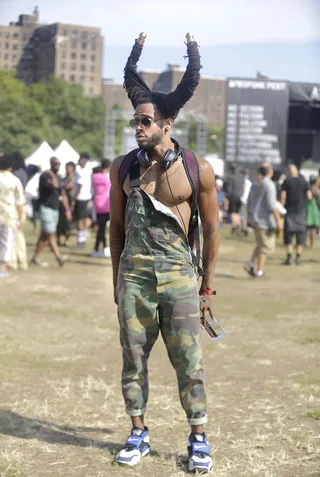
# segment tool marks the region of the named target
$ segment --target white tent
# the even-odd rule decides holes
[[[224,176],[224,173],[225,161],[214,154],[210,154],[205,156],[205,159],[209,162],[212,167],[214,171],[215,175],[222,177]]]
[[[54,156],[55,154],[53,150],[49,145],[47,142],[42,142],[42,143],[29,157],[25,159],[25,162],[26,166],[31,165],[31,164],[40,167],[41,170],[46,170],[50,168],[50,158]]]
[[[54,151],[54,155],[60,160],[61,164],[60,168],[60,172],[61,174],[63,170],[64,171],[66,163],[70,162],[74,162],[76,164],[78,163],[79,157],[79,153],[76,152],[69,144],[66,140],[63,140],[60,144]]]

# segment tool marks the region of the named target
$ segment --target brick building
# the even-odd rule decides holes
[[[91,27],[56,23],[54,24],[42,26],[36,29],[30,39],[29,43],[25,46],[23,54],[18,65],[17,72],[18,78],[27,84],[35,82],[54,74],[64,79],[70,83],[77,83],[83,86],[85,94],[92,96],[101,94],[102,58],[103,38],[100,33],[100,29]]]
[[[77,83],[82,85],[86,95],[101,95],[103,38],[99,28],[58,23],[47,25],[38,25],[39,15],[37,6],[32,15],[20,15],[17,23],[11,22],[8,27],[0,26],[0,69],[17,69],[17,77],[22,81],[28,84],[44,79],[53,74],[64,79],[70,83]]]
[[[183,108],[183,112],[187,114],[192,113],[205,116],[208,123],[213,126],[223,126],[225,119],[226,79],[218,79],[210,77],[202,77],[193,97]],[[147,84],[152,90],[167,93],[173,91],[181,80],[185,70],[174,64],[168,64],[167,70],[161,72],[154,70],[143,70],[138,72]],[[122,84],[117,84],[110,80],[104,80],[102,86],[102,94],[107,108],[110,108],[116,104],[123,109],[131,111],[132,107],[123,88]]]
[[[39,13],[36,6],[32,15],[20,15],[18,21],[19,22],[12,22],[7,26],[0,26],[0,69],[7,70],[11,70],[16,68],[23,53],[24,47],[26,47],[34,31],[38,26]]]

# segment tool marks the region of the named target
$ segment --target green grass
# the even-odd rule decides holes
[[[121,359],[118,322],[112,296],[112,278],[110,260],[97,260],[90,257],[92,241],[87,249],[87,256],[69,251],[72,260],[60,270],[47,250],[42,258],[50,263],[47,269],[32,269],[24,273],[12,273],[10,280],[1,282],[0,333],[0,370],[1,392],[0,419],[0,477],[44,477],[48,475],[73,477],[182,477],[186,475],[183,464],[186,460],[188,427],[179,400],[175,375],[160,336],[152,351],[149,362],[150,397],[146,419],[151,433],[153,454],[142,461],[138,468],[124,469],[112,465],[115,453],[120,449],[131,426],[124,410],[120,387]],[[231,237],[226,227],[222,233],[215,285],[218,293],[214,300],[214,311],[227,329],[227,336],[216,346],[203,333],[203,345],[208,396],[209,421],[206,430],[213,447],[216,477],[314,477],[318,469],[320,447],[318,425],[320,402],[320,382],[318,364],[316,359],[318,330],[315,324],[319,314],[318,305],[320,265],[319,261],[310,262],[319,256],[320,240],[313,251],[305,250],[305,264],[300,267],[280,267],[285,251],[280,245],[266,267],[267,280],[252,280],[243,270],[243,263],[249,258],[254,246],[252,238],[238,240]],[[37,237],[30,232],[27,240],[33,244]]]
[[[320,420],[320,408],[316,408],[308,411],[304,414],[305,417],[316,420]]]

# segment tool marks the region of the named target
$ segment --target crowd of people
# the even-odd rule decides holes
[[[282,265],[293,265],[293,239],[296,247],[295,265],[301,265],[302,261],[303,246],[313,248],[315,240],[320,230],[320,169],[319,176],[310,175],[309,182],[301,175],[295,165],[289,164],[285,171],[275,171],[270,164],[264,162],[259,165],[258,170],[254,171],[256,178],[252,183],[250,179],[250,171],[246,169],[239,170],[235,165],[231,165],[229,174],[224,181],[220,178],[216,179],[220,212],[220,223],[231,222],[231,234],[247,236],[249,230],[253,230],[256,243],[255,248],[245,268],[250,275],[258,278],[263,276],[266,259],[269,254],[274,252],[276,243],[276,237],[282,236],[287,253]]]
[[[22,156],[18,153],[0,156],[0,277],[8,276],[10,270],[19,268],[25,270],[30,266],[48,266],[39,257],[47,244],[61,267],[65,260],[60,248],[68,245],[72,231],[76,231],[77,243],[74,248],[81,249],[86,247],[89,229],[93,228],[96,233],[95,244],[90,256],[98,258],[110,257],[110,250],[106,231],[110,216],[110,206],[109,202],[110,182],[109,174],[111,161],[103,159],[100,166],[92,169],[89,162],[90,158],[87,153],[81,153],[78,163],[68,162],[62,172],[59,159],[52,156],[50,170],[42,172],[35,166],[26,169]],[[274,170],[268,163],[262,163],[256,174],[256,180],[249,180],[253,173],[248,169],[240,169],[235,165],[231,165],[229,174],[224,178],[216,176],[216,186],[218,194],[220,224],[231,224],[231,235],[247,237],[250,230],[254,231],[256,246],[245,269],[252,277],[263,277],[266,257],[275,250],[276,237],[282,236],[287,252],[283,265],[291,265],[293,261],[293,238],[296,239],[296,251],[295,264],[300,265],[304,246],[313,247],[320,230],[320,169],[318,177],[311,175],[308,183],[294,165],[289,165],[285,171]],[[40,222],[40,234],[32,257],[28,264],[22,225],[28,217],[34,226]]]
[[[101,161],[101,165],[92,169],[89,162],[90,158],[86,152],[81,154],[77,165],[72,162],[68,162],[65,167],[65,171],[61,171],[61,165],[59,159],[55,157],[51,157],[49,170],[41,172],[38,167],[32,166],[26,169],[22,155],[17,153],[0,155],[0,277],[7,277],[10,269],[20,268],[26,270],[29,266],[48,266],[40,258],[41,253],[48,244],[60,267],[64,265],[65,259],[61,252],[61,247],[67,245],[72,231],[76,229],[77,237],[77,243],[74,248],[84,248],[88,239],[88,232],[91,227],[96,230],[96,239],[94,248],[91,253],[92,257],[110,257],[110,250],[106,230],[106,226],[110,219],[110,207],[109,202],[110,182],[109,173],[111,161],[105,159]],[[26,244],[23,232],[23,224],[28,217],[35,227],[40,223],[40,234],[32,257],[28,264],[26,249]]]

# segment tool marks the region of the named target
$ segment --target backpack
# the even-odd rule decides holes
[[[196,264],[198,268],[198,271],[201,275],[200,263],[200,237],[198,219],[199,216],[198,211],[198,199],[200,182],[198,161],[193,151],[181,147],[184,168],[188,179],[192,188],[191,209],[191,215],[188,233],[188,240],[191,250],[196,246]],[[134,149],[127,154],[124,158],[119,169],[119,182],[122,188],[133,163],[137,157],[137,153],[139,149]]]

